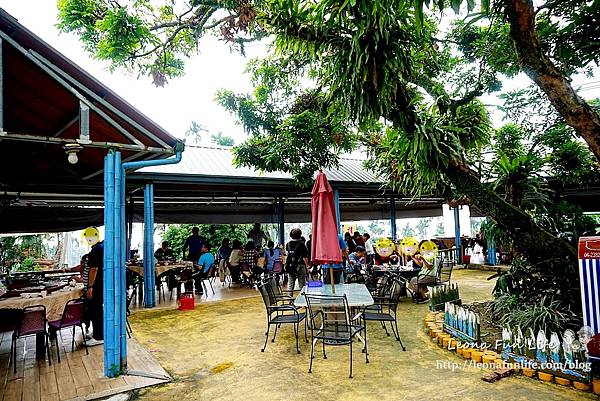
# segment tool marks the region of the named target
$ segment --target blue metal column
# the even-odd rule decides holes
[[[396,210],[395,199],[392,195],[390,198],[390,216],[391,232],[392,240],[396,241],[397,237],[397,233],[396,214]]]
[[[155,306],[155,271],[153,250],[154,244],[153,238],[154,218],[152,211],[152,205],[153,201],[152,196],[152,184],[146,184],[144,188],[144,256],[143,260],[144,268],[144,305],[147,309]]]
[[[495,240],[491,239],[487,241],[488,249],[487,264],[493,266],[497,265],[496,249]]]
[[[278,230],[279,244],[285,244],[285,230],[284,226],[285,222],[284,207],[284,199],[281,195],[278,199],[277,213],[278,215]]]
[[[126,264],[129,257],[129,249],[128,242],[130,239],[127,234],[128,230],[126,216],[126,189],[125,172],[119,160],[120,191],[119,192],[119,206],[120,235],[121,235],[119,243],[120,249],[120,255],[117,279],[120,282],[121,288],[116,301],[120,306],[119,317],[120,323],[118,332],[120,349],[120,365],[123,372],[127,370],[127,299]]]
[[[334,202],[336,217],[338,228],[338,233],[342,235],[341,215],[340,208],[339,191],[336,189],[334,189]]]
[[[456,264],[462,264],[461,255],[461,240],[460,219],[459,206],[458,206],[454,208],[455,235],[455,245],[457,249],[456,250]]]
[[[121,345],[120,341],[121,321],[122,310],[125,306],[121,301],[121,296],[124,291],[125,283],[121,281],[121,265],[122,241],[124,234],[125,222],[121,218],[121,195],[122,191],[121,154],[119,151],[114,151],[114,167],[115,181],[113,217],[113,227],[114,231],[113,242],[113,272],[114,294],[112,301],[114,305],[114,317],[113,336],[115,340],[115,348],[118,350],[116,354],[116,364],[119,368],[119,372],[122,372],[121,359]]]
[[[110,150],[105,158],[104,179],[104,221],[105,233],[103,267],[103,274],[104,280],[103,287],[104,309],[103,319],[104,337],[104,374],[109,377],[113,377],[118,375],[120,370],[118,363],[118,352],[114,330],[115,322],[114,300],[115,296],[114,269],[114,210],[115,188],[115,162],[114,151]]]

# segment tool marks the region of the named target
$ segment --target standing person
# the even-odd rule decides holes
[[[350,253],[354,252],[356,245],[356,244],[353,239],[352,235],[348,232],[346,232],[344,236],[344,240],[346,244],[346,246],[345,246]]]
[[[184,259],[196,263],[201,255],[201,251],[203,243],[205,242],[203,237],[199,235],[199,227],[192,227],[192,235],[187,238],[184,244],[183,249],[183,255]],[[186,257],[186,250],[188,251]]]
[[[343,262],[341,263],[332,263],[331,267],[333,271],[333,278],[335,284],[344,284],[343,271]],[[338,241],[342,255],[343,261],[347,259],[349,254],[347,245],[344,239],[341,234],[338,234]],[[323,264],[322,267],[323,280],[324,284],[331,284],[329,264]],[[351,234],[345,233],[349,236]]]
[[[229,258],[229,267],[231,278],[233,283],[240,284],[240,266],[239,266],[243,256],[243,247],[242,242],[238,240],[234,240],[232,244],[232,251]]]
[[[88,262],[89,268],[87,289],[85,293],[85,297],[88,303],[88,310],[93,330],[93,339],[86,344],[90,346],[103,344],[103,274],[104,244],[100,239],[98,229],[91,227],[84,230],[84,236],[88,244],[92,246],[90,253],[88,255]]]
[[[365,240],[361,234],[357,231],[355,231],[353,235],[353,239],[356,246],[360,246],[364,247],[365,241]]]
[[[260,223],[255,223],[252,229],[247,233],[247,238],[254,243],[255,249],[260,252],[263,248],[263,242],[267,240],[272,240],[261,228]]]
[[[301,290],[306,283],[306,279],[308,263],[308,250],[305,244],[302,240],[302,230],[295,228],[290,231],[291,240],[286,245],[285,249],[287,253],[287,256],[285,268],[288,276],[288,284],[287,291],[291,296],[297,279]]]
[[[365,248],[367,257],[366,256],[367,262],[367,264],[373,264],[374,260],[375,251],[370,239],[371,238],[369,233],[364,233],[363,236],[365,240],[364,247]]]
[[[217,251],[217,258],[218,268],[220,280],[224,285],[225,282],[225,277],[227,274],[229,258],[233,249],[229,246],[230,242],[228,238],[224,238],[222,241],[220,246]]]
[[[197,262],[196,268],[200,271],[195,277],[194,282],[195,280],[196,294],[201,296],[203,292],[202,280],[208,278],[208,274],[210,269],[215,263],[215,259],[213,255],[210,251],[211,248],[209,244],[203,243],[201,250],[202,254]]]
[[[266,263],[265,267],[267,272],[271,272],[273,270],[273,266],[275,262],[281,260],[282,253],[280,248],[275,248],[275,243],[271,240],[272,241],[268,241],[267,248],[264,252],[264,255]]]

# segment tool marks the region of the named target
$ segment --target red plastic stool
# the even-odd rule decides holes
[[[185,292],[180,295],[178,302],[179,304],[178,310],[194,310],[195,306],[194,295],[192,292]]]

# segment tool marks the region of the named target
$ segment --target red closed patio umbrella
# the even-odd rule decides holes
[[[311,254],[311,262],[318,264],[329,264],[332,291],[335,292],[332,263],[342,263],[342,255],[338,238],[338,227],[334,202],[334,194],[325,174],[321,171],[318,172],[312,191],[312,199],[311,203],[312,211],[312,231]]]

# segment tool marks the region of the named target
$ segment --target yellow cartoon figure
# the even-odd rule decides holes
[[[408,256],[412,256],[416,254],[419,250],[418,243],[417,239],[413,237],[404,237],[400,243],[399,247],[399,251],[404,255]]]
[[[425,261],[426,261],[431,264],[435,259],[437,257],[438,251],[438,247],[433,241],[429,240],[422,242],[419,248],[420,253]]]
[[[100,242],[100,237],[98,229],[94,227],[89,227],[84,230],[82,235],[84,238],[87,244],[91,247],[95,245],[99,242]]]
[[[387,238],[380,238],[376,243],[376,245],[375,250],[377,254],[384,258],[387,258],[393,254],[395,247],[395,245],[393,241]]]

